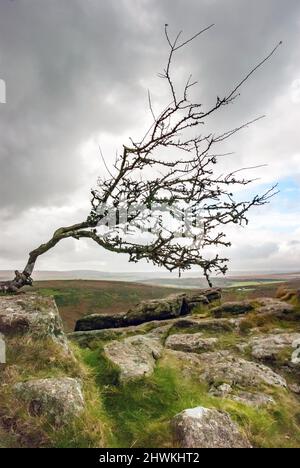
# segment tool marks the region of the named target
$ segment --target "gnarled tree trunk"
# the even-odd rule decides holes
[[[63,239],[71,237],[78,239],[80,238],[80,230],[91,226],[90,222],[86,221],[86,222],[76,224],[71,226],[58,229],[53,235],[51,239],[46,243],[42,244],[36,249],[30,252],[27,264],[22,272],[15,270],[15,277],[13,280],[0,282],[0,293],[8,293],[6,294],[16,293],[25,286],[32,286],[33,280],[31,276],[34,270],[36,262],[39,256],[45,253],[54,247]]]
[[[20,272],[16,270],[15,273],[15,277],[13,280],[0,282],[0,293],[17,293],[20,289],[26,285],[32,286],[33,281],[30,275],[27,275],[25,272],[21,273]]]

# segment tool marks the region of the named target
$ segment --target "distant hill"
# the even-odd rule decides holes
[[[176,273],[171,273],[163,271],[159,272],[107,272],[91,270],[71,270],[69,271],[35,271],[33,277],[35,281],[60,280],[93,280],[116,281],[141,282],[147,284],[153,284],[170,287],[189,288],[197,288],[208,287],[205,278],[194,272],[187,272],[180,279]],[[212,278],[214,285],[220,287],[226,287],[236,285],[240,282],[250,282],[273,281],[279,280],[282,281],[289,281],[300,278],[300,272],[238,272],[232,271],[225,277],[220,276]],[[13,271],[5,270],[0,270],[0,281],[11,279],[14,274]]]
[[[154,273],[118,273],[104,272],[92,270],[80,270],[58,271],[38,271],[38,270],[33,273],[33,277],[35,281],[56,280],[105,280],[136,281],[140,279],[145,279],[153,277]],[[0,280],[5,280],[10,279],[14,275],[14,271],[4,270],[0,270]]]

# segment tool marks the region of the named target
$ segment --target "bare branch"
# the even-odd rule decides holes
[[[233,155],[216,151],[216,147],[250,125],[260,120],[262,116],[219,134],[209,131],[203,132],[207,117],[215,113],[225,105],[233,103],[241,86],[261,67],[268,61],[278,48],[281,42],[260,62],[223,98],[218,97],[215,104],[208,110],[204,110],[201,103],[190,101],[189,90],[198,83],[190,75],[179,93],[175,87],[171,70],[175,54],[213,26],[208,26],[186,40],[180,41],[181,31],[171,40],[166,23],[165,36],[169,50],[166,67],[160,75],[168,84],[170,103],[158,113],[154,113],[150,91],[148,91],[148,102],[153,122],[141,141],[130,139],[129,145],[123,145],[122,152],[116,155],[113,172],[109,169],[100,146],[99,151],[109,177],[99,179],[97,187],[91,191],[91,211],[84,222],[56,230],[50,240],[31,252],[26,266],[22,273],[16,272],[14,281],[0,283],[0,292],[15,292],[23,286],[32,283],[31,275],[39,256],[47,252],[64,239],[90,239],[104,249],[117,253],[128,254],[130,262],[137,262],[143,259],[171,271],[178,270],[180,274],[194,266],[200,267],[211,286],[211,273],[226,274],[228,258],[219,257],[218,248],[231,245],[220,228],[231,223],[245,226],[248,222],[247,214],[252,207],[266,205],[278,191],[275,185],[264,193],[243,201],[236,201],[233,192],[233,187],[249,185],[253,180],[242,176],[240,172],[265,166],[253,166],[235,169],[225,174],[217,174],[219,157]],[[213,248],[215,255],[208,255],[206,248]],[[191,221],[185,216],[192,213]]]
[[[282,41],[280,41],[267,56],[252,69],[236,86],[231,92],[228,96],[227,99],[231,99],[242,85],[260,68],[267,62],[276,51],[282,44]]]

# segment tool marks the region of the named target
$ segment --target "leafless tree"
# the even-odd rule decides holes
[[[272,187],[266,192],[247,201],[236,201],[232,192],[234,186],[247,186],[252,180],[240,176],[240,170],[221,175],[217,173],[219,158],[224,155],[217,149],[221,144],[259,118],[218,134],[201,131],[207,118],[234,101],[239,95],[239,90],[255,71],[259,68],[274,54],[280,43],[237,84],[223,97],[218,97],[211,107],[205,109],[202,104],[190,101],[190,89],[196,85],[190,76],[180,91],[174,83],[172,68],[174,58],[177,52],[185,47],[214,25],[209,26],[186,40],[182,40],[181,32],[172,40],[165,24],[165,35],[169,50],[166,67],[160,77],[167,83],[170,95],[170,104],[155,115],[150,93],[148,97],[153,123],[140,142],[130,139],[130,143],[125,145],[110,169],[103,158],[109,176],[99,178],[97,188],[91,192],[91,211],[85,221],[56,230],[51,239],[31,252],[23,273],[16,271],[14,280],[0,283],[0,292],[16,292],[24,286],[33,284],[31,276],[38,258],[58,244],[63,238],[91,239],[104,249],[117,253],[128,254],[130,263],[144,259],[170,271],[183,271],[195,266],[200,266],[211,287],[210,276],[211,272],[226,274],[228,258],[219,257],[218,248],[231,245],[223,231],[225,225],[232,223],[242,225],[248,223],[247,214],[250,208],[266,204],[276,192],[276,187]],[[201,225],[185,224],[185,229],[178,229],[182,223],[181,214],[188,207],[189,212],[200,214]],[[204,255],[205,250],[213,247],[214,255]],[[178,224],[177,228],[169,222],[172,218]],[[126,218],[121,214],[126,210]]]

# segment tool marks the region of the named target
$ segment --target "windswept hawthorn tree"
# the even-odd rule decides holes
[[[186,271],[195,265],[200,266],[211,287],[209,276],[213,272],[226,274],[228,259],[219,256],[218,247],[231,245],[221,227],[231,223],[248,224],[247,215],[249,208],[266,204],[276,191],[275,187],[247,201],[236,201],[232,192],[232,186],[247,185],[253,180],[239,177],[241,169],[224,175],[217,175],[219,157],[223,155],[217,148],[226,140],[260,118],[218,134],[209,132],[201,133],[207,118],[232,102],[238,97],[240,89],[250,76],[274,54],[280,43],[237,84],[223,97],[218,97],[211,107],[205,109],[202,104],[189,101],[190,89],[197,84],[189,77],[181,90],[175,87],[172,70],[173,60],[177,52],[214,26],[209,26],[186,40],[181,40],[181,32],[172,40],[165,24],[165,35],[169,50],[166,66],[160,76],[168,85],[171,101],[157,116],[154,112],[149,92],[149,106],[154,121],[141,141],[130,139],[130,144],[123,145],[122,153],[117,156],[111,171],[105,164],[110,177],[99,178],[97,188],[91,191],[91,210],[86,220],[70,226],[57,229],[50,240],[31,252],[23,272],[16,271],[14,280],[0,283],[0,292],[9,293],[16,292],[25,285],[32,285],[32,273],[39,257],[53,248],[65,238],[91,239],[104,249],[117,253],[128,254],[130,263],[144,259],[168,270]],[[205,249],[213,245],[214,255],[204,256]],[[183,217],[192,213],[192,221]]]

